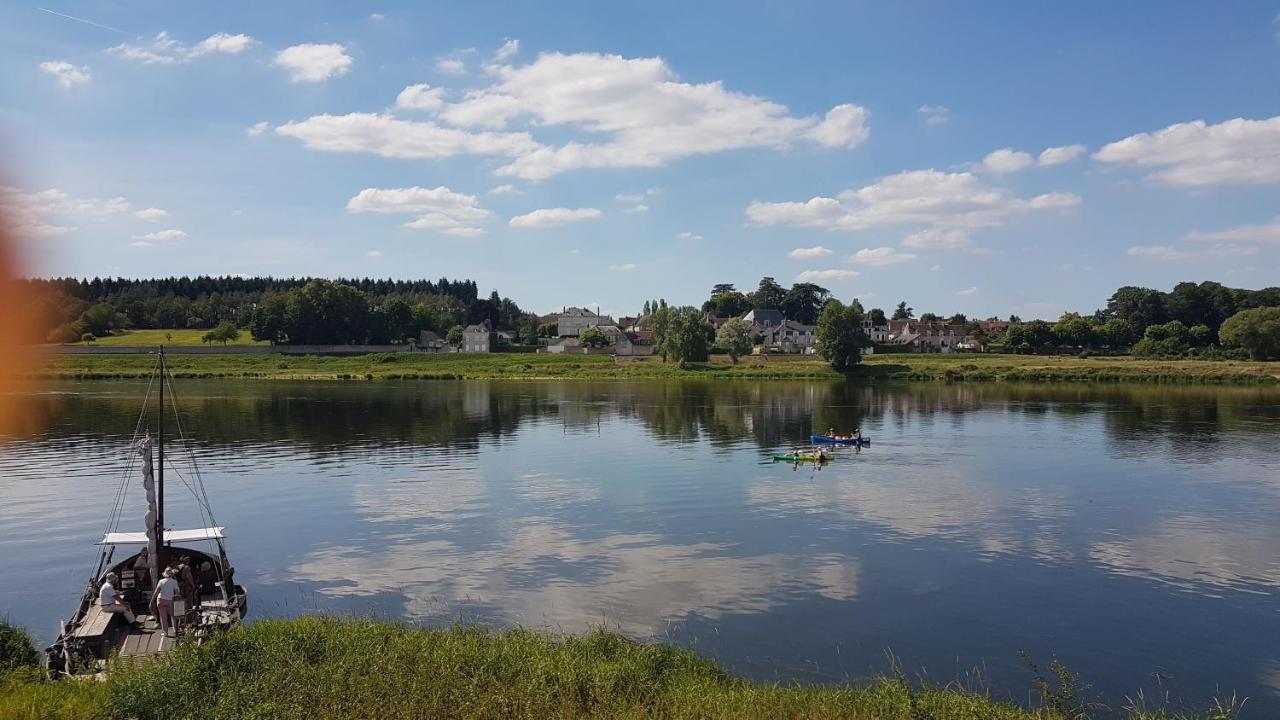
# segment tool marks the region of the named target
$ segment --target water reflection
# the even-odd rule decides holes
[[[1250,707],[1276,708],[1278,654],[1265,639],[1280,636],[1280,534],[1279,392],[1269,389],[707,382],[209,383],[178,383],[182,409],[241,575],[254,589],[257,617],[317,610],[385,614],[433,623],[458,618],[576,630],[607,623],[631,634],[690,643],[748,675],[829,680],[881,671],[886,646],[915,667],[934,669],[985,664],[998,688],[1024,689],[1017,650],[1062,657],[1115,699],[1140,688],[1155,667],[1178,677],[1188,697],[1210,697],[1218,686],[1256,695]],[[137,418],[140,384],[103,382],[67,385],[37,397],[28,431],[0,448],[0,573],[29,578],[34,592],[0,589],[0,609],[46,636],[83,583],[83,567],[125,461],[123,446]],[[868,451],[846,450],[823,471],[768,463],[769,455],[820,430],[855,426],[875,439]]]

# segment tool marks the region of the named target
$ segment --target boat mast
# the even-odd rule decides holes
[[[164,548],[164,473],[165,469],[164,448],[164,392],[166,375],[165,368],[165,356],[162,344],[159,349],[159,357],[158,364],[160,380],[159,395],[158,446],[159,465],[158,474],[156,520],[156,526],[155,530],[157,549]],[[159,555],[152,558],[153,563],[159,563]]]

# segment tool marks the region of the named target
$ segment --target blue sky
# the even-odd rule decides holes
[[[1064,309],[1093,310],[1118,286],[1210,279],[1248,288],[1280,283],[1280,7],[1272,3],[986,3],[592,3],[245,3],[189,4],[101,1],[0,6],[0,143],[4,158],[1,203],[20,223],[38,273],[83,275],[246,274],[473,278],[538,312],[581,303],[629,313],[650,297],[697,305],[717,281],[752,288],[761,276],[814,279],[840,296],[887,308],[903,298],[919,311],[1054,317]]]

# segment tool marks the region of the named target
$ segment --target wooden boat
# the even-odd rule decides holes
[[[868,437],[864,437],[857,439],[840,439],[824,435],[815,434],[810,436],[810,442],[816,445],[820,444],[861,446],[869,446],[871,442]]]
[[[247,590],[234,582],[234,569],[226,555],[224,527],[215,525],[193,452],[190,471],[179,476],[190,491],[207,526],[179,531],[165,526],[165,418],[166,389],[172,404],[172,420],[182,445],[186,449],[172,393],[172,380],[160,348],[130,451],[135,454],[123,475],[106,533],[97,545],[101,547],[95,570],[72,617],[63,623],[57,639],[45,651],[47,665],[53,675],[93,675],[105,671],[113,655],[128,662],[166,654],[180,643],[201,643],[215,633],[238,627],[247,612]],[[164,569],[179,562],[191,570],[174,601],[175,628],[170,636],[162,632],[150,600]],[[142,532],[120,531],[121,513],[129,501],[130,469],[138,466],[147,505]],[[124,613],[104,611],[98,597],[108,575],[115,575],[113,587],[136,617],[136,623],[129,623]],[[156,441],[145,431],[153,389],[157,389]],[[159,457],[158,467],[152,462],[155,454]],[[117,550],[126,556],[117,560]]]

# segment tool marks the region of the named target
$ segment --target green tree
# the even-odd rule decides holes
[[[92,306],[81,314],[79,322],[85,332],[91,333],[97,337],[109,335],[114,331],[127,327],[128,321],[125,315],[117,311],[116,307],[109,303],[103,302]]]
[[[724,350],[730,357],[732,363],[736,365],[739,357],[749,354],[752,349],[751,327],[740,318],[734,318],[723,324],[716,332],[716,346]]]
[[[740,317],[752,309],[752,302],[746,295],[735,290],[730,290],[715,295],[703,305],[703,310],[717,317]]]
[[[1077,313],[1064,313],[1052,329],[1058,344],[1070,347],[1086,348],[1094,345],[1096,341],[1094,326],[1089,320],[1083,318]]]
[[[1040,349],[1052,347],[1056,339],[1052,325],[1043,320],[1034,320],[1022,326],[1023,336],[1023,341],[1034,349]]]
[[[898,304],[892,315],[892,320],[907,320],[912,318],[913,312],[913,308],[908,307],[906,302],[904,301]]]
[[[378,320],[387,339],[393,342],[401,342],[415,334],[413,330],[414,321],[413,308],[407,301],[399,297],[393,297],[380,304],[375,312],[379,316]]]
[[[537,332],[539,337],[546,338],[553,338],[558,336],[558,323],[542,323],[537,326]]]
[[[651,312],[651,307],[650,303],[647,299],[643,305],[642,316],[648,316]]]
[[[818,319],[817,338],[819,353],[831,364],[832,368],[840,372],[846,372],[859,363],[862,349],[872,344],[862,330],[863,308],[856,299],[847,306],[838,300],[833,299],[827,303]]]
[[[369,330],[370,310],[367,295],[351,285],[325,280],[312,280],[299,290],[291,293],[288,316],[290,328],[288,333],[291,342],[307,344],[349,344],[365,342]]]
[[[448,344],[455,346],[460,346],[463,341],[463,329],[461,325],[456,325],[456,324],[449,328],[446,334],[445,339]]]
[[[1176,357],[1185,353],[1190,348],[1190,335],[1185,325],[1179,321],[1173,320],[1165,323],[1148,326],[1145,331],[1142,338],[1132,347],[1132,354],[1137,356],[1156,357]]]
[[[962,313],[956,313],[946,320],[948,324],[957,325],[963,325],[967,324],[968,320],[967,316]]]
[[[232,321],[228,320],[220,323],[219,325],[202,336],[202,342],[210,344],[217,342],[221,342],[225,345],[240,338],[240,331]]]
[[[888,324],[887,318],[885,312],[879,308],[874,308],[870,310],[869,315],[872,325],[876,327],[882,327]]]
[[[754,309],[781,309],[786,296],[786,290],[771,277],[764,277],[760,281],[756,291],[750,296]]]
[[[709,350],[707,335],[707,324],[703,321],[701,312],[696,308],[689,306],[662,308],[654,316],[651,326],[654,332],[656,346],[664,361],[671,359],[677,362],[700,361],[706,360]]]
[[[1128,320],[1140,331],[1151,325],[1164,323],[1169,319],[1164,293],[1154,289],[1131,286],[1120,287],[1107,301],[1107,316]]]
[[[1096,327],[1096,334],[1100,343],[1110,348],[1116,349],[1130,346],[1134,342],[1136,335],[1135,328],[1130,321],[1120,318],[1111,318],[1104,323]]]
[[[596,327],[590,327],[583,330],[579,335],[579,340],[582,345],[589,347],[606,347],[609,343],[609,339],[607,335]]]
[[[272,344],[286,343],[290,340],[287,333],[289,306],[289,296],[282,293],[272,293],[263,296],[261,300],[254,309],[251,318],[249,328],[252,338],[257,341],[268,341]]]
[[[1224,346],[1244,348],[1254,360],[1269,360],[1280,359],[1280,307],[1263,307],[1244,310],[1233,315],[1224,322],[1219,330],[1219,338]]]
[[[62,323],[47,334],[47,342],[64,344],[69,343],[74,343],[81,339],[83,333],[81,328],[78,323]]]
[[[919,319],[921,323],[929,324],[939,322],[940,319],[938,315],[933,313],[927,312],[922,314]]]
[[[785,317],[796,322],[807,325],[814,325],[824,304],[830,298],[830,293],[827,289],[812,283],[803,282],[793,284],[784,296],[780,307]]]

